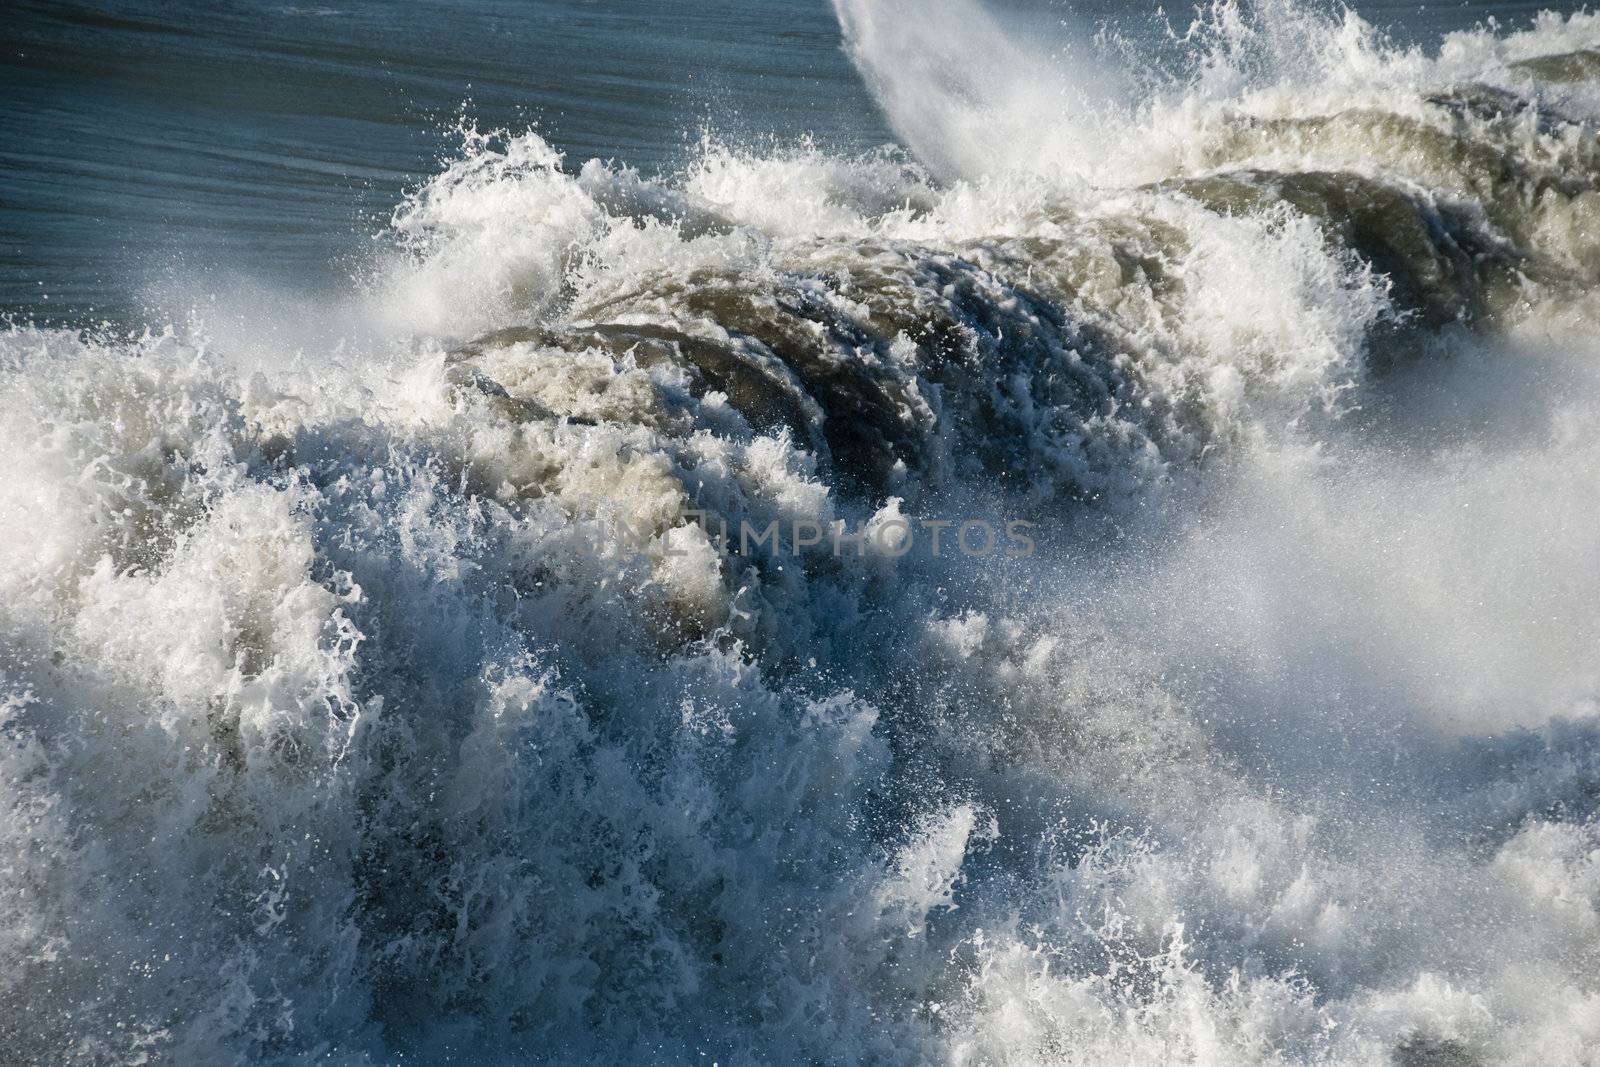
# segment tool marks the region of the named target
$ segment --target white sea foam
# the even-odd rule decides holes
[[[18,1060],[91,1062],[656,1060],[1020,1063],[1585,1063],[1600,1040],[1600,667],[1600,374],[1596,371],[1594,82],[1559,78],[1600,36],[1591,15],[1448,39],[1436,57],[1391,49],[1360,24],[1279,7],[1215,10],[1166,73],[1088,92],[972,5],[941,4],[901,35],[904,4],[839,0],[847,41],[914,155],[838,159],[805,144],[751,154],[712,143],[675,179],[562,160],[536,135],[482,137],[397,211],[390,251],[362,291],[260,327],[224,316],[123,341],[17,326],[0,338],[0,413],[10,446],[0,497],[0,1039]],[[692,518],[698,510],[755,522],[884,523],[900,517],[1027,518],[1041,550],[1027,559],[883,554],[726,559]],[[642,554],[613,540],[611,522],[644,531]],[[1114,127],[1117,152],[1083,150]]]

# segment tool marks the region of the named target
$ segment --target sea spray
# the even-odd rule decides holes
[[[287,362],[263,341],[198,323],[121,339],[13,326],[0,342],[0,412],[12,452],[0,481],[0,1039],[14,1058],[44,1062],[514,1060],[1336,1063],[1579,1063],[1600,1038],[1595,639],[1600,638],[1600,388],[1593,345],[1597,103],[1582,60],[1600,45],[1592,16],[1451,37],[1433,57],[1391,48],[1354,19],[1223,7],[1185,38],[1190,60],[1145,99],[1092,112],[1121,136],[1093,162],[1051,105],[1005,99],[1054,155],[1036,168],[897,117],[912,151],[838,160],[805,145],[753,155],[712,144],[675,178],[562,160],[534,134],[480,138],[397,211],[391,255],[337,312],[353,339]],[[723,553],[701,517],[873,530],[921,517],[1032,522],[1035,554]],[[897,69],[860,28],[885,8],[850,2],[844,30],[876,83]],[[988,22],[974,54],[1005,60],[1005,27]],[[884,105],[924,90],[925,64]]]

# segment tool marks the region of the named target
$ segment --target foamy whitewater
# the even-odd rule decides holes
[[[1452,35],[1427,53],[1390,46],[1362,22],[1273,5],[1217,7],[1155,57],[1106,32],[1075,55],[1042,55],[964,0],[836,0],[849,51],[908,151],[837,159],[805,144],[754,152],[708,143],[672,178],[561,158],[537,135],[470,134],[458,159],[399,207],[370,278],[316,307],[191,317],[131,339],[14,325],[0,340],[0,1046],[8,1063],[505,1062],[1562,1065],[1600,1061],[1600,16]],[[1035,556],[853,550],[723,556],[692,515],[876,529],[932,517],[1032,521]]]

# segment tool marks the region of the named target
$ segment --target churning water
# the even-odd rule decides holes
[[[1551,1065],[1595,1063],[1600,1010],[1600,17],[1580,13],[1405,41],[1287,0],[1219,4],[1165,32],[1142,23],[1041,37],[1017,11],[964,0],[835,0],[840,73],[805,75],[839,102],[868,91],[881,111],[762,146],[693,132],[646,167],[562,155],[540,132],[480,133],[405,197],[351,281],[302,292],[167,276],[159,300],[86,284],[75,306],[189,302],[171,317],[80,330],[18,322],[0,341],[0,1048],[16,1062],[835,1062]],[[799,528],[879,531],[971,519],[1032,523],[1033,554],[893,551],[881,539],[794,546]],[[703,515],[781,532],[783,552],[727,552]],[[8,189],[34,189],[26,143],[8,146]],[[31,249],[8,278],[79,260]],[[271,217],[267,178],[243,199]],[[751,98],[778,116],[789,95]]]

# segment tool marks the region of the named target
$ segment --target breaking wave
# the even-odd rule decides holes
[[[841,159],[804,144],[755,154],[711,143],[669,179],[595,161],[571,168],[537,135],[482,135],[395,212],[389,251],[360,289],[290,327],[195,321],[129,338],[14,326],[0,341],[0,406],[9,445],[0,504],[0,1037],[19,1060],[95,1062],[628,1060],[751,1062],[1580,1064],[1600,1042],[1600,344],[1600,17],[1544,17],[1524,32],[1455,34],[1432,55],[1392,47],[1354,16],[1223,4],[1171,41],[1159,69],[1107,33],[1077,66],[1036,54],[962,0],[909,22],[905,0],[836,0],[848,47],[908,149]],[[1022,558],[794,544],[796,528],[876,530],[935,518],[1031,522],[1039,551]],[[780,530],[787,552],[728,552],[702,515]]]

